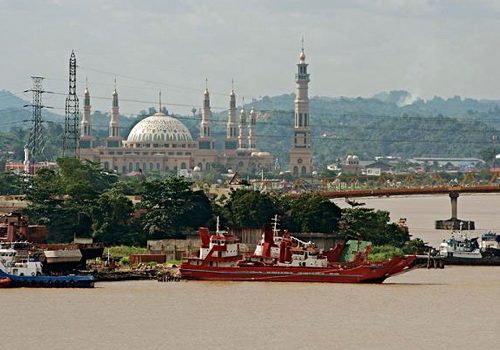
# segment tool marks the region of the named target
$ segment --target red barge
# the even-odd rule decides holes
[[[180,265],[180,273],[182,278],[200,280],[255,281],[293,282],[364,283],[381,283],[390,276],[409,270],[416,258],[415,256],[403,257],[396,257],[384,262],[369,263],[367,257],[369,252],[369,248],[365,251],[356,253],[354,261],[350,262],[339,261],[346,244],[337,244],[332,248],[326,251],[316,248],[312,242],[304,242],[285,233],[280,233],[268,227],[263,230],[262,238],[252,255],[245,255],[241,252],[237,237],[218,230],[215,234],[210,234],[207,228],[199,228],[201,243],[198,257],[191,257]]]

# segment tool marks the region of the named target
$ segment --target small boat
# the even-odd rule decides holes
[[[337,258],[340,254],[343,246],[338,246],[326,251],[316,248],[312,242],[304,242],[286,233],[278,234],[276,229],[272,230],[267,226],[263,232],[262,238],[252,255],[246,256],[242,254],[236,237],[218,229],[215,234],[210,235],[207,228],[200,228],[201,245],[198,256],[189,258],[180,265],[180,273],[183,278],[201,280],[254,281],[297,282],[361,283],[380,283],[389,277],[408,270],[415,260],[416,256],[398,257],[378,263],[368,263],[367,258],[369,251],[358,252],[354,261],[348,262],[340,262]]]
[[[452,232],[451,237],[440,244],[439,253],[444,259],[446,264],[455,265],[500,265],[500,250],[497,250],[496,239],[497,236],[493,234],[484,234],[480,237],[482,238],[480,245],[478,237],[472,238],[468,238],[466,234],[462,232]]]
[[[0,288],[7,288],[11,286],[12,279],[11,281],[11,279],[7,277],[2,277],[4,278],[0,278]]]
[[[51,276],[43,275],[41,262],[33,258],[17,258],[17,251],[11,247],[0,247],[0,278],[9,278],[11,287],[56,287],[61,288],[65,287],[84,288],[94,288],[94,277],[90,276],[65,275],[63,276]]]
[[[500,234],[489,232],[488,233],[484,233],[481,235],[481,239],[480,248],[484,256],[500,257]]]

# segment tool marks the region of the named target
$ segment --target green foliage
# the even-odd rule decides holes
[[[21,194],[22,192],[23,181],[21,176],[15,174],[10,172],[0,172],[0,195],[14,195]]]
[[[142,247],[135,246],[131,246],[121,245],[119,246],[113,246],[109,248],[106,248],[103,254],[104,257],[106,257],[108,253],[108,249],[109,249],[109,253],[111,257],[115,258],[116,257],[122,258],[123,257],[129,257],[130,255],[137,254],[145,254],[147,253],[147,249]]]
[[[201,191],[193,192],[190,187],[191,183],[182,177],[168,177],[163,180],[152,180],[144,183],[144,190],[140,207],[146,211],[141,218],[143,231],[148,238],[158,239],[172,237],[182,234],[183,230],[190,229],[195,229],[199,226],[207,223],[212,216],[212,209],[209,201],[205,194]]]
[[[400,248],[389,245],[384,245],[380,246],[374,246],[371,251],[368,258],[369,262],[375,262],[386,261],[392,258],[397,257],[403,256],[404,254],[403,250]]]
[[[370,241],[375,245],[390,245],[398,247],[402,247],[410,238],[408,230],[393,223],[389,223],[390,218],[388,212],[365,208],[347,208],[342,210],[341,221],[339,225],[343,233],[352,238]]]
[[[136,234],[132,220],[132,216],[134,209],[133,203],[124,195],[112,190],[112,191],[101,194],[92,208],[93,227],[93,238],[98,241],[108,244],[144,244],[145,240],[141,236]]]
[[[96,209],[103,205],[103,200],[99,201],[101,194],[109,188],[116,181],[116,177],[103,171],[97,163],[89,162],[68,158],[60,158],[58,162],[58,171],[47,169],[41,169],[31,178],[26,191],[26,197],[31,203],[25,210],[33,222],[47,225],[49,232],[49,242],[70,242],[74,236],[89,236],[93,225],[93,214],[100,212]],[[110,209],[106,207],[108,211],[98,214],[96,225],[96,236],[103,236],[109,238],[111,228],[107,226],[115,217],[106,217],[109,213]],[[128,228],[123,222],[121,227]],[[117,205],[116,201],[110,205]]]
[[[229,199],[224,208],[223,212],[231,225],[239,227],[260,228],[267,224],[271,224],[271,218],[276,214],[281,214],[281,211],[274,198],[272,198],[269,194],[251,190],[237,189],[239,190],[232,191]]]
[[[403,247],[403,250],[405,254],[421,254],[425,253],[426,249],[426,245],[424,241],[419,238],[415,238],[417,239],[413,239],[406,242],[405,243]]]
[[[338,222],[341,216],[341,209],[335,204],[319,194],[301,194],[299,197],[295,198],[290,201],[290,209],[287,213],[285,220],[285,224],[291,232],[318,232],[331,233],[336,231]]]

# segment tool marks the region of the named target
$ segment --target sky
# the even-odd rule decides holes
[[[31,87],[31,75],[45,76],[44,88],[57,94],[44,94],[44,104],[56,107],[55,112],[63,113],[64,97],[68,90],[68,62],[71,50],[75,50],[78,66],[77,87],[81,102],[87,79],[94,110],[109,111],[115,76],[122,114],[134,114],[156,104],[161,89],[163,104],[174,114],[187,114],[193,107],[200,108],[207,78],[214,112],[227,108],[233,79],[238,101],[295,92],[294,76],[303,38],[311,76],[310,96],[371,96],[382,91],[404,89],[422,98],[462,96],[477,98],[500,99],[500,0],[299,0],[141,0],[98,0],[74,1],[0,0],[0,89],[7,89],[29,100],[31,95],[21,92]]]

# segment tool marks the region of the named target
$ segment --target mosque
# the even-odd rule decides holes
[[[159,112],[142,120],[133,127],[125,141],[120,135],[118,94],[115,86],[112,96],[112,106],[109,124],[109,134],[102,145],[97,145],[96,140],[92,133],[91,103],[89,88],[84,89],[84,108],[80,131],[79,158],[99,162],[106,170],[112,170],[122,174],[129,174],[133,172],[188,175],[194,172],[206,172],[216,165],[221,165],[226,168],[242,174],[273,170],[275,162],[271,153],[257,149],[256,125],[257,121],[257,113],[253,108],[247,113],[242,107],[237,121],[236,96],[233,89],[229,96],[229,106],[223,150],[216,150],[212,129],[210,98],[209,91],[205,88],[200,125],[200,137],[195,141],[188,128],[180,121],[171,115]],[[297,89],[295,105],[294,141],[290,156],[290,170],[294,176],[309,176],[312,171],[312,157],[308,91],[309,76],[303,47],[302,48],[296,76]]]

